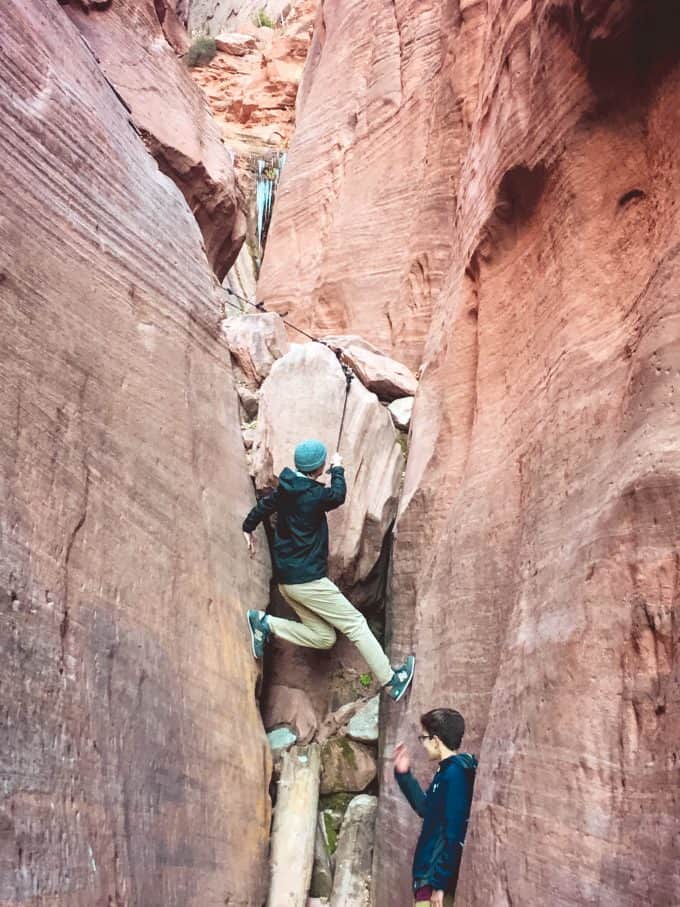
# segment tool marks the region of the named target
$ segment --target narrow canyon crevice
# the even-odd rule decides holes
[[[60,907],[307,907],[308,895],[333,907],[411,907],[410,862],[420,825],[391,777],[394,745],[405,740],[421,784],[434,772],[416,738],[421,713],[437,705],[458,708],[467,720],[463,747],[480,757],[456,900],[467,907],[556,903],[629,907],[680,904],[680,660],[680,412],[680,254],[680,12],[664,0],[498,2],[494,5],[408,0],[5,0],[1,33],[0,404],[0,719],[0,903]],[[417,675],[406,700],[390,704],[347,638],[315,652],[273,641],[260,665],[251,656],[244,614],[250,608],[291,616],[273,584],[265,529],[248,557],[241,520],[309,435],[335,449],[346,387],[336,348],[353,372],[342,444],[350,490],[345,506],[332,513],[329,574],[364,613],[395,664],[414,651]]]

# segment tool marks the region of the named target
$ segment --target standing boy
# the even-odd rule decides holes
[[[419,907],[449,905],[453,903],[472,798],[477,759],[469,753],[458,753],[466,726],[462,715],[453,709],[437,708],[422,715],[420,721],[423,731],[418,738],[425,748],[429,759],[438,761],[439,765],[426,794],[410,771],[410,759],[403,742],[396,745],[394,752],[394,769],[397,782],[412,807],[423,821],[414,856],[412,872],[415,901]]]
[[[414,673],[415,659],[411,654],[402,666],[393,669],[382,648],[368,626],[366,619],[348,600],[327,576],[328,540],[327,512],[343,504],[346,494],[346,486],[340,453],[335,453],[332,459],[330,487],[320,482],[326,463],[327,450],[320,441],[307,440],[295,447],[295,470],[283,468],[276,490],[261,499],[245,518],[242,528],[251,554],[255,546],[254,530],[265,517],[273,513],[277,515],[272,551],[275,576],[282,596],[297,614],[301,622],[283,619],[254,610],[247,611],[253,654],[257,658],[262,656],[266,642],[271,635],[297,645],[320,649],[331,649],[336,639],[336,629],[346,635],[357,647],[375,677],[394,701],[399,701],[408,689]]]

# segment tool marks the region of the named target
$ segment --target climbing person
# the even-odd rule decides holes
[[[440,763],[426,794],[410,771],[410,758],[404,743],[398,743],[394,750],[394,770],[396,781],[411,806],[423,821],[414,856],[412,870],[415,903],[418,907],[452,905],[454,897],[472,798],[477,761],[473,755],[459,752],[465,729],[464,719],[458,711],[447,708],[435,708],[420,717],[423,733],[417,738],[425,748],[428,758]]]
[[[282,596],[300,618],[300,622],[269,615],[262,611],[248,610],[247,617],[253,655],[257,658],[262,657],[267,640],[273,636],[297,645],[320,649],[331,649],[336,639],[336,630],[342,632],[355,644],[375,677],[394,701],[400,701],[408,688],[414,675],[415,659],[411,654],[400,667],[393,668],[362,614],[349,601],[327,575],[328,545],[328,529],[326,513],[342,505],[347,494],[341,455],[336,452],[331,459],[330,486],[318,481],[324,472],[327,456],[326,447],[320,441],[309,439],[299,444],[294,451],[295,470],[285,467],[281,472],[277,488],[261,499],[245,518],[242,528],[251,556],[255,549],[254,530],[265,517],[276,513],[272,550],[275,579]]]

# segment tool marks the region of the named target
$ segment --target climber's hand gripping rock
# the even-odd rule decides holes
[[[253,533],[243,532],[243,535],[247,545],[250,557],[254,555],[256,548],[256,537]]]

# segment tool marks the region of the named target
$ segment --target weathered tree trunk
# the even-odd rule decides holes
[[[320,751],[317,744],[294,747],[284,756],[273,825],[271,851],[271,874],[268,907],[305,907],[312,873],[317,820],[320,766]]]
[[[330,907],[369,907],[370,901],[371,867],[377,806],[377,798],[369,795],[360,795],[351,800],[341,828],[336,855],[336,867]]]

